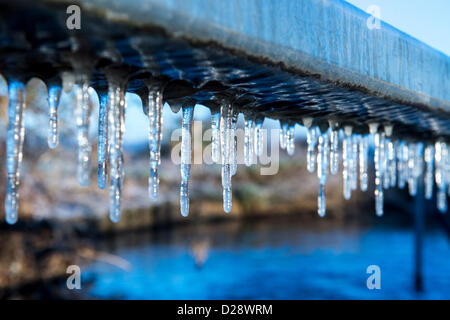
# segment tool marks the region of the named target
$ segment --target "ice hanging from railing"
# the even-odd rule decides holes
[[[435,144],[435,179],[436,185],[438,189],[437,194],[437,207],[440,212],[444,214],[447,210],[447,197],[446,190],[447,186],[446,175],[446,168],[448,160],[448,149],[446,143],[438,140]]]
[[[246,113],[245,115],[244,113],[244,159],[246,166],[250,166],[253,164],[254,160],[254,122],[253,118],[250,114]]]
[[[125,128],[125,113],[126,107],[124,91],[121,87],[115,87],[113,90],[117,92],[117,96],[114,100],[114,103],[108,104],[108,135],[109,155],[110,177],[109,202],[109,212],[111,221],[116,222],[120,220],[121,213],[122,191],[124,174],[122,146],[123,142],[123,136]]]
[[[368,135],[365,135],[361,137],[359,144],[359,166],[360,172],[360,187],[361,191],[367,191],[368,187],[368,153],[369,145],[368,140]]]
[[[375,150],[374,154],[375,176],[375,192],[374,190],[375,198],[375,211],[378,216],[382,216],[384,213],[384,200],[383,181],[384,153],[385,140],[384,142],[385,132],[378,132],[378,123],[371,123],[370,126],[370,131],[374,138]]]
[[[231,162],[230,153],[231,155],[232,142],[234,142],[234,137],[232,137],[232,114],[233,112],[231,104],[229,101],[224,100],[221,105],[220,114],[220,131],[221,143],[222,165],[222,176],[223,198],[223,204],[224,210],[227,214],[231,211],[232,203],[232,198],[231,179],[232,175]],[[255,140],[260,136],[255,130]]]
[[[312,126],[313,119],[308,117],[303,119],[304,124],[307,129],[307,170],[312,173],[315,171],[316,151],[317,136],[319,130],[317,126]]]
[[[286,148],[288,155],[292,156],[294,154],[295,150],[295,124],[291,123],[288,126],[287,132],[286,135]]]
[[[57,85],[51,85],[48,90],[49,117],[48,132],[48,144],[49,148],[56,148],[59,142],[58,125],[58,108],[60,99],[61,91],[61,86]]]
[[[150,167],[148,186],[149,196],[151,200],[156,201],[159,195],[159,175],[158,168],[160,164],[161,143],[162,137],[162,93],[158,88],[153,88],[149,90],[148,104],[149,102],[148,115],[149,125],[148,129],[149,135]]]
[[[214,163],[219,163],[220,159],[220,111],[216,110],[213,110],[211,116],[211,158]]]
[[[78,183],[82,186],[89,186],[91,163],[91,147],[89,141],[89,127],[91,108],[89,93],[89,81],[87,77],[81,75],[79,81],[77,82],[76,93],[75,115],[77,130],[78,151],[77,172]]]
[[[254,134],[254,149],[256,157],[258,158],[262,155],[263,151],[263,142],[264,144],[263,137],[263,133],[262,128],[264,120],[264,118],[262,117],[256,117],[255,121]]]
[[[25,133],[24,121],[25,101],[25,88],[23,83],[14,80],[9,83],[8,91],[9,93],[8,118],[9,120],[8,125],[6,143],[7,179],[7,187],[5,203],[6,222],[12,224],[16,223],[18,216],[19,187],[20,183],[20,169],[23,156],[23,148]]]
[[[429,200],[430,199],[431,199],[433,195],[434,179],[433,175],[434,157],[434,146],[430,144],[428,144],[425,149],[424,156],[425,163],[426,165],[426,169],[424,178],[425,188],[425,199]]]
[[[334,175],[338,173],[339,167],[339,132],[337,129],[338,123],[335,121],[330,120],[329,122],[330,132],[330,173]]]
[[[342,153],[343,169],[342,173],[343,181],[343,195],[345,200],[349,200],[351,198],[352,184],[351,186],[352,180],[352,174],[353,170],[352,165],[353,154],[352,139],[352,127],[347,125],[344,129],[345,136],[343,140],[343,149]]]
[[[99,114],[98,127],[98,142],[97,155],[98,161],[97,184],[100,189],[105,189],[107,182],[107,171],[108,149],[108,104],[114,103],[115,95],[113,88],[109,88],[107,94],[100,94]]]
[[[325,185],[327,177],[328,166],[329,148],[329,131],[327,131],[319,135],[318,143],[317,166],[317,175],[319,179],[318,209],[318,215],[321,217],[325,216],[326,208]]]
[[[282,149],[286,149],[287,145],[288,135],[288,122],[286,121],[280,121],[280,129],[281,127],[279,139],[280,143],[280,148]]]
[[[194,107],[189,105],[182,107],[182,130],[181,153],[181,163],[180,167],[181,175],[180,202],[180,208],[182,216],[186,217],[189,213],[189,180],[191,173],[192,140],[191,135],[191,131],[193,115]]]

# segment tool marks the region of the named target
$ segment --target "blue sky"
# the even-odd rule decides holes
[[[450,56],[450,0],[351,0],[346,1],[365,11],[371,5],[376,5],[380,7],[381,15],[381,19],[412,36]]]

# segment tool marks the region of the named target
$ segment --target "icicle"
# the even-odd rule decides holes
[[[315,148],[317,141],[318,128],[319,127],[315,126],[314,127],[308,128],[307,135],[307,145],[308,143],[307,152],[307,170],[312,173],[315,171],[315,165],[316,157]]]
[[[280,142],[280,148],[282,149],[286,149],[287,145],[288,135],[288,123],[280,120],[280,128],[281,126],[280,134],[280,138],[279,136]]]
[[[409,148],[407,144],[403,141],[401,141],[400,144],[398,154],[399,161],[398,164],[398,176],[399,174],[398,181],[398,186],[401,190],[405,187],[407,181],[408,175],[408,162]]]
[[[396,156],[396,149],[397,145],[393,142],[390,140],[388,144],[388,155],[389,171],[390,177],[389,179],[390,183],[390,187],[395,187],[397,183],[397,179]]]
[[[219,163],[220,159],[220,127],[219,129],[220,123],[220,112],[218,111],[213,111],[211,117],[212,143],[211,147],[212,157],[212,161],[215,163]]]
[[[375,149],[374,157],[375,169],[375,200],[376,214],[381,217],[384,213],[384,202],[383,179],[384,143],[384,133],[378,132],[378,124],[373,122],[370,126],[370,132],[374,135]]]
[[[359,145],[359,158],[360,180],[360,187],[361,191],[367,191],[368,187],[368,136],[366,135],[362,137],[361,137]]]
[[[448,152],[446,144],[439,141],[435,143],[435,181],[438,189],[437,194],[437,208],[441,213],[445,213],[447,210],[447,200],[446,189],[447,187],[445,177],[445,168],[446,160],[448,156]]]
[[[295,150],[295,124],[289,124],[286,135],[286,147],[288,155],[293,155]]]
[[[360,139],[360,136],[354,134],[351,138],[352,149],[351,154],[350,164],[351,170],[351,177],[350,181],[351,183],[351,187],[352,191],[357,189],[357,184],[358,178],[357,173],[358,153],[358,147]]]
[[[107,170],[108,148],[108,103],[114,103],[114,99],[115,99],[113,90],[109,90],[107,94],[101,94],[100,96],[98,134],[98,146],[97,150],[98,156],[98,164],[97,183],[99,188],[103,190],[106,186],[107,180]]]
[[[415,196],[417,192],[417,181],[415,178],[415,173],[414,175],[416,164],[417,166],[416,162],[415,149],[416,151],[415,143],[410,143],[409,145],[408,166],[408,187],[409,193],[411,196]]]
[[[345,133],[345,137],[343,141],[343,193],[344,199],[349,200],[351,196],[351,192],[352,166],[351,162],[352,156],[352,136],[351,138],[352,130],[352,126],[346,126],[344,131]]]
[[[228,101],[224,101],[221,106],[220,123],[221,146],[222,160],[222,177],[223,197],[223,201],[224,211],[228,214],[231,210],[232,201],[231,180],[232,173],[231,170],[231,161],[230,156],[232,145],[232,110],[231,105]]]
[[[48,92],[49,113],[48,136],[48,144],[49,148],[55,148],[58,144],[59,140],[58,129],[58,119],[57,112],[62,88],[58,85],[54,85],[49,87]]]
[[[122,190],[124,177],[123,158],[122,148],[123,140],[123,136],[125,128],[125,114],[126,106],[123,88],[115,87],[116,95],[116,99],[114,99],[114,103],[108,104],[108,142],[109,154],[110,176],[110,187],[109,192],[110,204],[109,202],[110,217],[111,221],[116,222],[120,221],[121,211]]]
[[[82,186],[89,186],[91,153],[91,147],[89,143],[89,127],[91,107],[88,89],[89,89],[89,83],[87,79],[83,79],[77,83],[75,114],[77,127],[78,155],[77,176],[79,184]]]
[[[150,165],[150,170],[148,184],[148,189],[150,200],[157,201],[159,194],[159,177],[158,168],[160,164],[160,155],[162,135],[162,93],[159,89],[153,88],[149,90],[149,96],[148,101],[149,105],[148,114],[149,125],[148,129],[149,137]]]
[[[257,157],[261,156],[263,152],[263,136],[262,127],[264,119],[264,118],[257,117],[255,121],[255,126],[254,137],[255,145],[254,143],[255,149],[255,153]]]
[[[328,157],[328,151],[329,147],[328,142],[328,132],[320,135],[319,138],[318,150],[317,161],[317,174],[320,183],[318,199],[318,213],[320,217],[324,217],[326,210],[325,185],[327,177]]]
[[[180,203],[181,213],[184,217],[188,216],[189,212],[189,194],[188,187],[191,170],[192,143],[191,134],[192,121],[194,108],[193,106],[183,106],[182,110],[183,114],[182,121],[182,131],[181,154],[181,167],[180,165],[181,173]]]
[[[434,146],[432,145],[427,145],[424,156],[426,165],[426,170],[424,178],[425,188],[425,198],[427,199],[431,199],[433,195],[433,177],[434,155]]]
[[[251,166],[253,162],[254,140],[254,122],[252,118],[248,115],[244,115],[244,136],[245,134],[244,143],[244,150],[245,162],[246,166]]]
[[[339,131],[335,128],[337,128],[337,122],[331,121],[329,121],[330,127],[330,171],[333,175],[338,173],[339,167]]]
[[[236,133],[236,125],[238,118],[238,113],[237,111],[232,109],[232,114],[231,133],[230,131],[231,137],[230,160],[231,168],[231,175],[233,176],[236,174],[237,170],[237,145],[235,131]]]
[[[20,169],[23,156],[23,146],[25,134],[24,120],[25,100],[25,90],[23,82],[11,81],[8,88],[9,92],[9,96],[8,115],[9,119],[7,133],[6,145],[7,177],[7,190],[5,202],[6,221],[8,224],[12,224],[16,223],[18,216],[19,186],[20,184]]]

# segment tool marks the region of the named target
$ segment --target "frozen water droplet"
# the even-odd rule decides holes
[[[7,190],[5,202],[6,221],[8,224],[12,224],[16,223],[18,216],[19,186],[20,184],[20,170],[23,154],[23,146],[25,134],[24,120],[25,100],[25,89],[23,83],[16,81],[11,81],[8,88],[9,94],[8,117],[9,120],[8,125],[6,143],[7,178]]]
[[[57,113],[61,92],[61,87],[57,85],[52,85],[48,90],[49,115],[48,136],[48,146],[51,148],[55,148],[58,144],[59,140],[58,129],[58,118]]]

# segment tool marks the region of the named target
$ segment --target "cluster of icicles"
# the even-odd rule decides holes
[[[359,183],[361,191],[368,190],[368,173],[369,139],[373,138],[375,146],[374,154],[376,214],[381,216],[383,212],[383,190],[396,186],[403,188],[407,185],[411,196],[417,195],[419,180],[423,175],[426,199],[432,198],[435,181],[437,188],[437,207],[442,212],[447,212],[447,195],[450,191],[450,157],[447,144],[443,141],[427,144],[416,142],[394,141],[391,137],[393,128],[389,125],[381,126],[373,122],[369,127],[370,135],[353,134],[351,125],[340,128],[336,121],[330,121],[325,131],[314,125],[313,118],[303,118],[303,124],[307,129],[307,171],[316,172],[320,183],[318,198],[318,214],[322,217],[326,213],[325,186],[328,173],[337,174],[340,166],[340,144],[342,144],[343,194],[345,199],[349,199]],[[122,147],[125,117],[125,91],[119,86],[111,85],[106,94],[100,95],[98,141],[98,168],[97,183],[100,189],[106,188],[109,174],[109,214],[112,222],[118,222],[121,215],[121,205],[124,170]],[[17,222],[20,173],[24,135],[25,86],[22,82],[12,81],[9,85],[9,121],[7,133],[7,161],[8,183],[5,203],[6,221],[11,224]],[[235,135],[238,112],[229,101],[223,100],[219,109],[212,110],[211,122],[212,132],[212,161],[222,165],[223,208],[226,213],[230,212],[232,205],[232,177],[237,171],[237,145]],[[88,79],[81,79],[77,84],[75,114],[77,129],[78,153],[77,177],[80,185],[87,186],[89,182],[91,163],[91,149],[88,138],[88,131],[90,118],[88,84]],[[162,93],[158,88],[149,91],[148,104],[144,109],[148,110],[150,163],[149,168],[149,198],[154,201],[158,199],[160,154],[162,135]],[[187,216],[189,212],[189,180],[191,172],[191,155],[192,151],[191,130],[194,106],[187,104],[182,107],[181,173],[180,206],[182,216]],[[263,138],[262,127],[264,118],[244,111],[244,157],[246,166],[252,165],[263,152]],[[54,149],[58,144],[58,120],[57,113],[61,90],[61,86],[48,86],[49,115],[48,146]],[[280,145],[289,155],[293,155],[295,144],[294,137],[295,123],[281,121]]]

